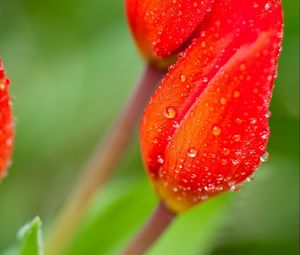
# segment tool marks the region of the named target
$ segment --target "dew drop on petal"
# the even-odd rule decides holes
[[[177,129],[178,127],[179,129],[179,123],[176,121],[175,121],[172,126]]]
[[[246,181],[248,182],[252,182],[255,178],[253,174],[252,176],[248,177],[247,177]]]
[[[228,161],[226,159],[222,159],[221,162],[221,163],[223,166],[227,165]]]
[[[271,6],[269,2],[265,4],[265,9],[267,10],[271,8]]]
[[[235,121],[236,124],[240,124],[244,121],[242,119],[238,118],[236,118]]]
[[[233,165],[237,165],[241,162],[237,159],[233,159],[232,162]]]
[[[233,94],[234,99],[235,98],[239,98],[240,96],[240,92],[238,91],[234,91]]]
[[[236,192],[241,190],[241,186],[237,184],[234,184],[230,186],[230,191]]]
[[[219,136],[220,135],[222,130],[221,129],[219,126],[215,125],[214,125],[212,129],[212,134],[215,136]]]
[[[176,115],[177,113],[175,108],[171,106],[170,106],[166,108],[164,113],[165,117],[170,118],[168,119],[173,119]]]
[[[237,134],[233,136],[233,139],[235,142],[239,142],[241,140],[241,136]]]
[[[207,200],[208,199],[208,195],[202,195],[200,199],[203,201]]]
[[[222,97],[220,100],[220,104],[223,105],[225,105],[227,102],[226,98]]]
[[[188,157],[193,158],[195,158],[197,156],[198,152],[198,150],[196,148],[192,147],[190,149],[189,147],[188,153]]]
[[[243,71],[246,69],[246,65],[245,64],[241,64],[240,66],[240,70]]]
[[[158,155],[157,157],[157,161],[159,164],[163,164],[164,162],[164,160],[161,155]]]
[[[223,154],[227,156],[228,155],[230,154],[230,149],[226,148],[223,148]]]
[[[268,152],[266,152],[262,155],[261,156],[260,158],[261,162],[267,162],[270,158],[270,156]]]
[[[265,115],[266,118],[270,118],[272,115],[271,111],[268,111]]]
[[[257,119],[255,118],[251,118],[250,121],[251,124],[254,125],[257,123]]]
[[[265,140],[268,138],[268,132],[265,131],[261,133],[261,138]]]
[[[187,79],[186,75],[182,74],[181,76],[180,74],[180,80],[181,82],[185,82]]]
[[[169,66],[168,67],[168,71],[170,71],[174,68],[174,64]]]
[[[204,76],[202,79],[203,82],[208,82],[208,78]]]
[[[197,175],[193,173],[192,175],[191,173],[191,178],[194,179],[198,176]]]

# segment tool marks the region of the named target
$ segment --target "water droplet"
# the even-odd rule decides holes
[[[278,74],[278,69],[276,69],[275,72],[274,77],[275,79],[278,78],[279,72]]]
[[[241,186],[237,184],[234,184],[230,186],[230,191],[236,192],[241,190]]]
[[[169,66],[168,67],[168,71],[170,71],[174,68],[174,64],[173,64]]]
[[[229,155],[230,153],[230,149],[226,148],[223,148],[223,154],[225,155]]]
[[[225,105],[227,102],[226,98],[222,97],[220,100],[220,104],[223,105]]]
[[[177,129],[178,127],[179,129],[179,124],[176,120],[175,122],[174,120],[173,127]]]
[[[240,92],[238,91],[234,91],[233,94],[234,99],[235,98],[239,98],[240,96]]]
[[[204,76],[202,79],[203,82],[208,82],[208,78]]]
[[[159,164],[163,164],[164,162],[164,160],[161,155],[158,155],[157,157],[157,161]]]
[[[221,163],[223,166],[227,165],[228,161],[226,159],[222,159],[221,162]]]
[[[259,145],[259,149],[262,151],[266,150],[265,149],[265,145],[261,145],[260,147]]]
[[[269,2],[265,4],[265,9],[267,10],[271,8],[271,6]]]
[[[268,138],[268,132],[264,131],[265,132],[261,132],[261,138],[265,140]]]
[[[185,82],[187,79],[186,75],[182,74],[181,76],[180,74],[180,80],[181,82]]]
[[[266,118],[270,118],[272,115],[271,111],[268,111],[265,115]]]
[[[221,129],[219,126],[215,125],[214,127],[213,125],[212,132],[214,136],[219,136],[220,135],[222,130]]]
[[[235,121],[237,125],[238,124],[240,124],[244,121],[242,119],[238,118],[237,117]]]
[[[188,152],[188,157],[193,158],[195,158],[197,156],[198,152],[199,151],[195,148],[193,147],[189,149]]]
[[[175,108],[171,106],[170,106],[166,108],[164,114],[167,118],[171,119],[175,117],[177,113]]]
[[[248,177],[247,177],[246,181],[248,182],[252,182],[255,178],[253,174],[252,176]]]
[[[10,145],[11,147],[13,143],[12,139],[7,139],[6,141],[6,145],[10,147]]]
[[[233,136],[233,139],[235,142],[239,142],[241,140],[241,136],[237,134]]]
[[[270,74],[267,78],[268,81],[272,81],[274,77],[271,75]]]
[[[261,156],[260,158],[261,162],[267,162],[270,158],[270,156],[268,152],[266,152],[262,155]]]
[[[246,65],[245,64],[241,64],[240,66],[240,70],[243,71],[246,69]]]
[[[154,144],[158,144],[158,142],[159,142],[157,138],[154,138],[153,141]]]
[[[224,189],[225,188],[221,185],[220,185],[216,187],[216,191],[223,191]]]
[[[241,162],[237,159],[233,159],[232,162],[233,165],[237,165]]]
[[[203,201],[208,199],[208,195],[202,195],[200,199]]]
[[[178,192],[178,188],[177,187],[173,187],[173,192],[176,192],[174,193]]]

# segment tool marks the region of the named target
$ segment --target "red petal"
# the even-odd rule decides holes
[[[126,6],[129,23],[135,38],[140,48],[147,58],[163,58],[169,56],[178,50],[182,45],[191,35],[199,25],[205,15],[211,8],[213,0],[142,0],[126,0]]]
[[[267,112],[271,95],[281,41],[282,21],[280,1],[245,1],[241,6],[241,1],[232,1],[216,1],[212,15],[203,22],[204,26],[199,38],[186,51],[156,92],[146,110],[143,121],[141,133],[141,140],[144,159],[158,192],[174,211],[181,211],[193,205],[206,198],[228,189],[235,183],[243,182],[258,166],[260,156],[264,153],[269,133],[268,128]]]
[[[1,59],[0,62],[0,180],[5,175],[5,171],[8,167],[12,149],[13,131],[12,116],[10,104],[10,100],[8,92],[9,80],[5,77],[5,73]]]

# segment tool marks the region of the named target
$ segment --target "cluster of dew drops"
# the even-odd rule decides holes
[[[1,102],[3,99],[2,97],[7,93],[7,89],[10,83],[9,80],[4,77],[5,71],[0,62],[0,108],[1,106]],[[4,126],[3,123],[0,126],[0,142],[5,140],[4,146],[8,148],[12,146],[12,141],[11,137],[7,137],[6,133],[6,129],[11,129],[7,125],[11,125],[11,123],[8,123]],[[0,179],[4,177],[6,174],[5,168],[9,167],[11,164],[11,162],[6,163],[5,158],[6,157],[2,158],[1,151],[0,152],[0,167],[2,166],[3,167],[4,165],[4,172],[1,168],[0,171]],[[1,108],[0,109],[0,120],[1,122],[5,118],[5,114]],[[10,101],[9,104],[11,104]],[[3,109],[6,110],[6,109],[7,108]],[[2,170],[2,174],[1,171],[1,170]]]
[[[169,119],[173,119],[177,116],[177,111],[175,107],[173,106],[167,106],[164,111],[164,116]],[[211,132],[212,132],[213,136],[217,136],[216,137],[220,135],[222,131],[222,128],[218,125],[213,125]],[[194,158],[197,156],[198,152],[197,148],[193,147],[192,147],[188,150],[187,154],[190,158]],[[268,161],[270,157],[268,152],[263,153],[260,158],[261,162],[266,162]],[[261,133],[261,138],[264,139],[264,140],[268,138],[268,133],[264,132]],[[180,79],[181,82],[185,82],[187,78],[186,79],[186,75],[182,75],[181,74]],[[235,135],[233,138],[236,142],[241,140],[239,139],[241,139],[240,135]],[[226,99],[221,97],[220,102],[221,106],[222,105],[226,104]],[[269,119],[272,115],[270,111],[268,111],[265,115],[265,117]],[[238,91],[234,91],[233,93],[233,97],[237,97],[239,96],[239,92]],[[257,120],[255,119],[251,119],[250,123],[252,124],[256,124]],[[235,120],[237,124],[242,122],[242,120],[238,118]],[[161,156],[159,156],[159,161],[161,162],[163,161]],[[172,125],[176,128],[180,127],[179,126],[178,123],[177,125]],[[153,143],[157,143],[157,139],[155,138]]]
[[[167,106],[164,110],[164,117],[171,120],[175,118],[177,114],[177,109],[173,106]],[[196,158],[198,155],[198,149],[194,147],[190,147],[187,152],[187,156],[190,158]],[[213,125],[211,131],[213,136],[218,137],[222,132],[222,128],[218,125]],[[243,183],[237,183],[233,182],[229,185],[230,187],[230,191],[239,191],[241,188]],[[270,158],[269,154],[266,150],[260,157],[260,162],[267,162]],[[157,162],[161,165],[165,162],[161,155],[157,155]],[[179,80],[183,83],[187,81],[187,75],[180,75]],[[263,140],[268,139],[268,132],[262,132],[260,135]],[[241,135],[234,135],[233,138],[235,142],[239,142],[241,139]],[[227,102],[225,98],[220,98],[220,105],[225,105]],[[239,97],[240,93],[237,91],[233,91],[233,97]],[[250,182],[254,179],[253,175],[247,178],[246,177],[246,182]],[[265,113],[265,117],[269,119],[271,116],[271,112],[269,111]],[[201,200],[206,200],[209,195],[201,195]],[[256,124],[257,120],[252,118],[250,121],[251,124]],[[234,121],[237,123],[241,123],[244,121],[238,118]],[[180,189],[174,186],[173,191],[176,193]],[[236,159],[231,162],[235,165],[239,163]],[[158,140],[156,137],[153,142],[158,144]],[[228,148],[225,153],[231,153]],[[178,123],[175,128],[179,127]],[[265,150],[265,148],[261,148],[261,150]],[[241,69],[245,67],[241,66]]]
[[[171,120],[175,118],[177,114],[177,110],[176,107],[169,105],[164,110],[164,115],[166,118]],[[187,152],[187,156],[190,158],[196,158],[198,155],[198,149],[194,147],[190,147]],[[222,128],[217,125],[213,125],[211,132],[213,136],[218,136],[222,133]],[[269,153],[264,148],[260,149],[266,151],[260,156],[260,162],[267,162],[270,157]],[[235,183],[231,183],[233,184],[229,186],[231,191],[236,191],[240,190],[240,185]],[[181,74],[179,77],[180,82],[185,83],[188,78],[186,74]],[[266,11],[271,10],[272,6],[272,2],[268,1],[264,7]],[[157,156],[157,162],[162,165],[164,162],[164,158],[160,155]],[[260,135],[263,140],[268,139],[268,132],[262,132]],[[226,98],[220,98],[220,105],[225,105],[227,102]],[[241,137],[240,135],[235,135],[233,138],[236,142],[240,141]],[[239,97],[239,91],[233,91],[233,97]],[[264,116],[269,119],[271,117],[271,113],[269,110]],[[247,183],[251,181],[255,178],[251,176],[246,179]],[[255,2],[253,2],[253,7],[258,9],[259,5]],[[251,124],[256,124],[257,120],[252,118]],[[178,56],[179,59],[182,58],[184,53],[179,53]],[[202,80],[204,82],[208,82],[207,77],[203,77]],[[170,65],[168,69],[170,71],[173,69],[174,65]],[[175,122],[174,127],[177,128],[179,127],[179,123]],[[174,186],[173,191],[176,192],[180,189]],[[158,144],[158,139],[154,138],[153,142]],[[241,122],[241,119],[235,119],[236,123]],[[233,164],[238,164],[239,162],[233,160]],[[245,66],[241,64],[241,70],[245,68]],[[274,78],[277,78],[278,73],[277,71]],[[177,2],[176,0],[172,0],[175,5]],[[205,200],[203,197],[200,199]],[[272,77],[269,78],[272,79]]]

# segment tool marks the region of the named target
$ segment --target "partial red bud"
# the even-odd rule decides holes
[[[204,18],[211,10],[212,4],[215,0],[126,0],[126,10],[130,27],[134,37],[142,53],[148,60],[156,63],[157,65],[164,66],[174,59],[174,55],[179,51],[188,40]]]
[[[225,191],[238,189],[256,170],[260,163],[268,158],[266,147],[270,132],[268,128],[269,108],[282,38],[282,8],[279,0],[270,1],[264,0],[251,1],[231,0],[217,0],[214,4],[212,12],[203,22],[197,38],[191,44],[180,56],[178,62],[174,65],[153,96],[144,114],[141,130],[141,144],[143,159],[154,187],[162,200],[175,212],[181,212],[205,200]]]
[[[8,89],[9,85],[9,80],[5,76],[5,71],[0,58],[0,182],[6,173],[6,170],[10,163],[10,157],[12,152],[13,134],[13,125],[12,114]]]

